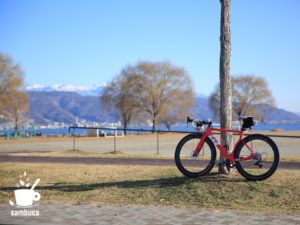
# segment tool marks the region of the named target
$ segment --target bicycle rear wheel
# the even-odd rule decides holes
[[[176,148],[175,155],[175,159],[176,165],[180,172],[187,177],[194,178],[202,176],[210,172],[214,165],[216,157],[216,150],[214,145],[210,139],[206,138],[205,142],[198,155],[193,157],[193,153],[200,140],[203,134],[189,134],[182,139],[178,144]]]
[[[236,152],[235,150],[236,167],[240,174],[248,180],[262,180],[266,179],[272,175],[276,170],[278,166],[279,162],[279,158],[280,158],[278,149],[276,145],[272,139],[266,136],[258,134],[250,135],[243,139],[237,147]],[[252,154],[250,148],[253,152]]]

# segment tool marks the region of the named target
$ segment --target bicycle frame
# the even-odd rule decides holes
[[[253,150],[247,145],[246,144],[247,149],[251,152],[251,156],[245,157],[238,159],[234,159],[234,155],[236,148],[240,142],[243,138],[244,131],[242,130],[235,130],[223,128],[214,128],[208,127],[204,133],[200,141],[196,147],[193,153],[194,156],[198,155],[203,146],[204,142],[205,142],[206,138],[209,138],[214,144],[220,152],[225,158],[227,160],[231,162],[240,161],[244,161],[249,160],[255,158],[255,154]],[[228,133],[239,134],[239,139],[235,144],[233,150],[228,155],[226,148],[222,146],[218,139],[214,136],[214,132]]]

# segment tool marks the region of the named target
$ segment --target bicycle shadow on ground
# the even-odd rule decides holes
[[[216,173],[211,173],[203,177],[197,178],[189,178],[181,176],[168,177],[164,178],[153,179],[141,180],[130,180],[110,182],[82,184],[83,183],[75,184],[55,183],[51,185],[40,186],[35,189],[38,190],[48,190],[68,192],[88,191],[97,189],[108,188],[125,188],[123,189],[130,188],[138,189],[155,188],[163,188],[174,187],[174,186],[178,187],[192,183],[202,182],[211,183],[218,183],[223,182],[224,184],[229,183],[243,182],[247,182],[252,183],[239,176],[233,175],[235,176],[229,175],[224,175]],[[15,187],[1,187],[0,191],[11,191],[15,190]]]

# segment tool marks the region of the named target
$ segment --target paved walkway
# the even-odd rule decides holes
[[[18,216],[11,216],[11,210],[24,211],[24,209],[11,207],[8,203],[2,202],[0,205],[0,224],[55,224],[63,225],[76,224],[92,224],[90,225],[101,224],[105,225],[116,224],[125,225],[127,224],[150,225],[160,224],[171,225],[184,224],[188,225],[199,224],[234,224],[267,225],[271,224],[278,225],[282,224],[286,225],[295,224],[300,224],[300,216],[292,215],[245,214],[232,211],[226,211],[226,212],[198,209],[177,208],[169,207],[140,206],[130,205],[100,205],[96,206],[83,204],[77,205],[50,204],[42,203],[41,205],[26,209],[28,212],[32,210],[38,210],[39,216],[32,217]]]
[[[88,157],[62,157],[40,156],[26,156],[10,155],[6,153],[0,153],[0,162],[12,162],[35,163],[48,163],[79,164],[114,165],[138,165],[161,166],[175,166],[175,162],[174,159],[163,159],[141,158],[110,158],[112,157],[107,158],[103,157],[104,158],[94,157],[96,158]],[[286,169],[300,169],[300,162],[280,162],[279,168]]]

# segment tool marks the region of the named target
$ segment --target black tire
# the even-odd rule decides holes
[[[202,176],[210,172],[214,166],[216,158],[216,149],[213,143],[210,139],[206,138],[205,142],[197,157],[192,157],[192,154],[200,140],[203,134],[189,134],[182,139],[178,144],[176,148],[175,155],[175,159],[176,165],[180,172],[187,177],[194,178]]]
[[[280,155],[277,146],[272,139],[264,135],[258,134],[253,134],[255,135],[250,135],[244,138],[238,145],[236,149],[234,157],[237,160],[235,165],[239,173],[247,179],[252,181],[263,180],[269,178],[276,170],[278,166],[280,159]],[[250,151],[246,148],[250,147],[257,155],[257,159],[251,159],[243,161],[240,159],[251,156]]]

